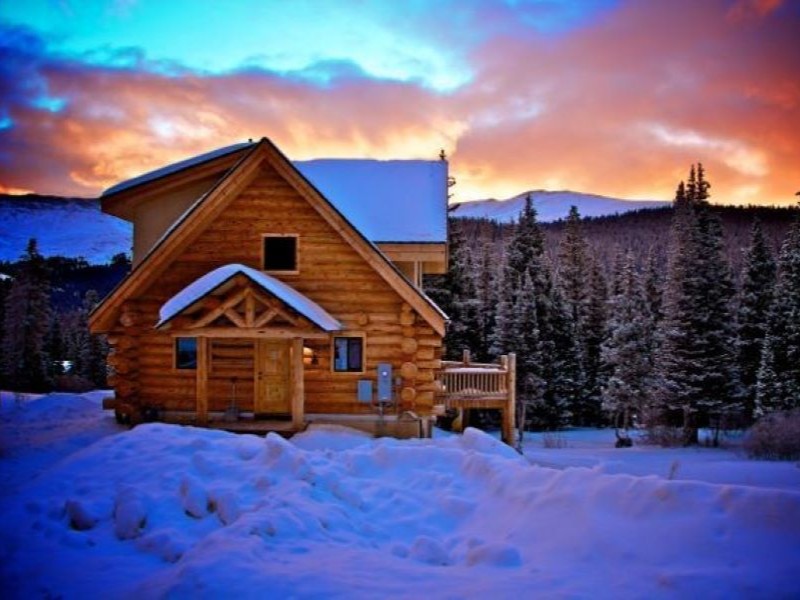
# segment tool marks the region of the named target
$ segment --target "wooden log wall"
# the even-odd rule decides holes
[[[271,168],[266,165],[251,183],[204,232],[199,235],[157,281],[122,314],[135,315],[136,325],[121,326],[111,339],[114,352],[111,361],[118,365],[114,381],[118,394],[125,389],[125,397],[169,410],[195,410],[196,389],[195,371],[174,369],[174,339],[170,334],[153,330],[160,306],[179,290],[214,268],[231,263],[240,263],[261,270],[263,234],[298,234],[298,274],[275,275],[325,308],[351,332],[366,334],[366,373],[333,373],[331,366],[331,342],[327,340],[307,340],[304,344],[315,351],[318,364],[305,366],[305,413],[370,413],[374,409],[357,402],[357,380],[364,378],[377,379],[377,363],[390,362],[402,381],[399,393],[400,408],[425,416],[432,412],[436,372],[441,366],[442,340],[326,221]],[[230,401],[232,376],[237,378],[237,405],[252,407],[253,341],[233,339],[212,341],[209,401],[209,410],[224,410]]]
[[[109,385],[114,387],[117,400],[120,404],[135,407],[139,405],[140,393],[141,388],[139,352],[140,348],[140,336],[145,319],[136,302],[127,300],[122,306],[116,325],[108,335],[109,353],[107,361],[112,370],[108,380]],[[135,421],[139,415],[132,415]],[[122,412],[128,412],[127,408]]]

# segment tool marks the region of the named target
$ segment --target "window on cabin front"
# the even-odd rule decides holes
[[[197,338],[182,338],[180,337],[175,339],[175,368],[185,370],[192,370],[197,368]]]
[[[334,351],[333,370],[336,372],[363,372],[363,337],[334,337]]]
[[[277,236],[268,235],[263,237],[263,270],[270,271],[297,272],[297,236],[293,235]]]

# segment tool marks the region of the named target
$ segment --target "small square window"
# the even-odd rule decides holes
[[[197,368],[197,338],[176,338],[175,343],[175,365],[177,369],[192,370]]]
[[[334,337],[334,357],[333,366],[335,372],[363,372],[363,338],[359,337]]]
[[[297,271],[297,236],[265,236],[263,239],[263,267],[265,271]]]

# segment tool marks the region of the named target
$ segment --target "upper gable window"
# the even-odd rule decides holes
[[[298,272],[298,237],[295,235],[265,235],[263,238],[263,270],[267,271],[286,272]]]

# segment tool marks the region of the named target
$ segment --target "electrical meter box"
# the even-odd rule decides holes
[[[358,396],[358,401],[364,403],[371,403],[373,395],[373,380],[363,379],[358,381],[358,386],[357,390]]]
[[[391,402],[393,397],[392,390],[392,367],[390,363],[379,363],[377,366],[377,372],[378,376],[377,383],[377,400],[384,403]]]

